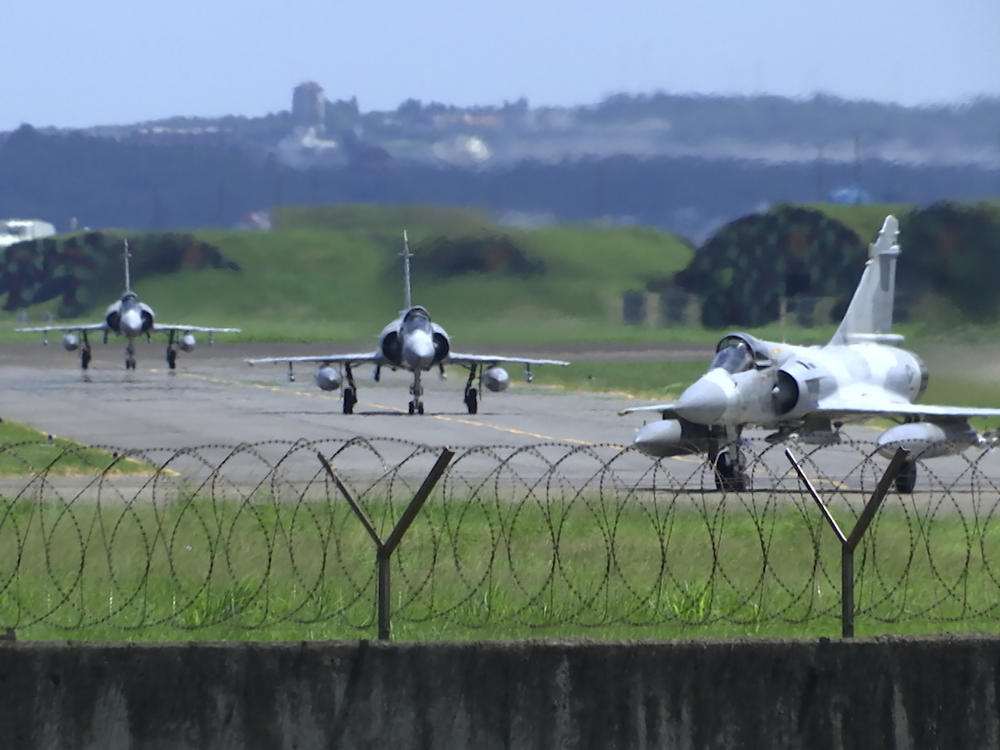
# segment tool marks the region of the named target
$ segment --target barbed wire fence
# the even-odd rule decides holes
[[[523,632],[654,634],[669,626],[693,633],[726,624],[750,631],[837,622],[841,614],[840,546],[781,447],[751,438],[745,447],[751,484],[745,492],[717,492],[713,470],[701,457],[657,460],[615,445],[482,446],[456,449],[381,568],[375,564],[380,540],[389,540],[444,448],[398,440],[359,438],[135,450],[34,443],[0,445],[0,627],[39,637],[255,637],[364,637],[382,630],[378,607],[381,575],[392,576],[388,598],[393,628],[430,637]],[[995,629],[1000,619],[1000,465],[993,451],[968,451],[963,455],[918,463],[918,488],[910,495],[890,490],[855,552],[856,616],[873,627],[900,623],[941,628]],[[870,442],[846,440],[835,447],[787,443],[824,502],[847,528],[857,520],[889,464]],[[351,504],[369,521],[367,530]]]

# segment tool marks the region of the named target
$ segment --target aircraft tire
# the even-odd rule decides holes
[[[730,455],[726,450],[718,454],[715,464],[715,477],[716,489],[721,492],[742,492],[747,489],[748,477],[744,472],[738,472]]]
[[[88,349],[84,349],[81,354],[81,366],[84,370],[88,369],[91,358],[91,353]]]
[[[478,410],[478,396],[476,388],[472,388],[466,393],[465,402],[469,414],[472,415],[476,414]]]
[[[136,361],[132,358],[128,358],[126,361],[126,370],[134,370],[136,365]]]
[[[166,358],[168,366],[171,370],[176,368],[176,364],[177,352],[173,348],[167,350]]]
[[[350,388],[345,388],[343,394],[343,414],[353,414],[353,408],[357,400],[354,389]]]
[[[424,413],[424,404],[420,401],[417,405],[417,410],[418,414],[423,415]]]
[[[414,401],[411,400],[408,405],[408,413],[412,416],[415,412],[415,405]]]
[[[895,479],[895,486],[897,491],[901,494],[910,494],[914,491],[917,474],[916,464],[914,460],[909,459],[905,461],[901,470]]]

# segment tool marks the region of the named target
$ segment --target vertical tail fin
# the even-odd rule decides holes
[[[829,344],[846,344],[864,341],[874,341],[884,343],[899,343],[903,337],[890,333],[892,324],[896,263],[900,250],[896,242],[898,235],[898,221],[893,215],[887,215],[876,241],[870,245],[869,258],[842,322]]]
[[[410,259],[411,255],[408,246],[408,241],[407,232],[404,228],[403,233],[404,248],[402,254],[404,262],[404,309],[408,309],[412,306],[410,276]]]
[[[125,283],[125,293],[131,292],[129,260],[130,256],[128,242],[127,238],[125,238],[123,244],[124,245],[123,252]]]

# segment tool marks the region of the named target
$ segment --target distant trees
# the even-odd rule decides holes
[[[858,281],[869,244],[878,228],[873,226],[870,237],[862,239],[855,231],[818,210],[784,204],[768,212],[745,216],[724,226],[699,249],[688,267],[677,273],[673,280],[678,287],[701,297],[701,323],[712,328],[733,325],[756,327],[778,320],[783,300],[832,298],[831,323],[839,320]],[[900,242],[904,257],[897,270],[897,288],[913,299],[930,292],[948,299],[968,319],[980,322],[996,321],[1000,315],[1000,296],[996,292],[1000,269],[1000,206],[987,204],[964,205],[944,201],[924,209],[915,209],[900,217]]]

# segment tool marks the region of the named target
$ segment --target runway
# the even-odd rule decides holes
[[[573,445],[614,442],[627,444],[632,430],[616,413],[626,400],[620,396],[571,392],[557,388],[519,382],[520,368],[510,368],[512,384],[506,393],[483,393],[478,414],[469,416],[463,402],[464,368],[450,368],[448,380],[441,380],[436,372],[424,374],[426,414],[408,415],[410,374],[383,370],[380,383],[373,382],[371,366],[356,368],[359,400],[353,415],[343,415],[340,391],[323,392],[314,385],[311,365],[298,365],[294,384],[287,381],[287,368],[282,365],[247,366],[242,359],[290,348],[219,344],[178,357],[178,369],[170,373],[161,359],[160,345],[139,346],[137,371],[127,372],[119,362],[115,349],[99,347],[90,369],[82,374],[77,357],[53,345],[0,344],[0,416],[34,425],[40,430],[84,443],[109,445],[180,448],[206,444],[306,439],[311,440],[386,436],[416,442],[460,447],[496,443],[516,445],[555,441]]]
[[[633,402],[623,395],[581,392],[519,381],[519,368],[510,367],[512,386],[506,393],[483,393],[478,414],[469,416],[462,401],[465,369],[451,367],[448,380],[440,380],[436,372],[424,375],[426,414],[408,415],[410,374],[383,370],[381,382],[374,383],[370,366],[356,369],[359,400],[353,415],[343,415],[339,391],[323,392],[314,385],[311,365],[296,367],[297,382],[289,383],[284,365],[247,366],[244,357],[322,352],[316,345],[218,344],[180,355],[176,372],[170,372],[163,361],[161,343],[138,346],[138,369],[130,373],[121,365],[118,346],[97,346],[90,370],[81,373],[78,357],[53,344],[48,347],[27,343],[0,344],[0,417],[30,424],[44,432],[86,444],[129,449],[178,449],[206,446],[230,447],[245,443],[311,441],[345,441],[357,437],[375,440],[391,439],[461,450],[479,446],[523,447],[549,442],[551,455],[593,447],[593,460],[563,467],[577,482],[594,475],[596,456],[611,457],[628,445],[642,418],[617,416],[617,411]],[[847,477],[863,458],[856,447],[833,446],[820,451],[809,470],[815,475]],[[931,461],[934,482],[945,487],[962,480],[978,452],[970,450],[965,455]],[[757,470],[767,482],[779,482],[790,490],[799,487],[781,447],[772,448]],[[616,476],[629,483],[655,482],[649,458],[631,451],[615,461]],[[687,456],[662,461],[663,470],[696,485],[711,483],[700,458]],[[873,488],[872,472],[889,463],[881,459],[867,466],[868,477],[836,483],[838,490]],[[1000,477],[997,452],[992,451],[978,462],[989,477]],[[636,353],[610,348],[594,352],[596,357],[621,358],[623,368]],[[848,431],[853,438],[872,441],[878,432],[874,428],[860,427]],[[544,351],[544,355],[580,361],[581,351]],[[312,477],[318,468],[312,459],[301,471]],[[675,357],[700,356],[698,350],[680,349]],[[811,447],[793,446],[800,456]],[[763,433],[747,432],[759,441]]]

